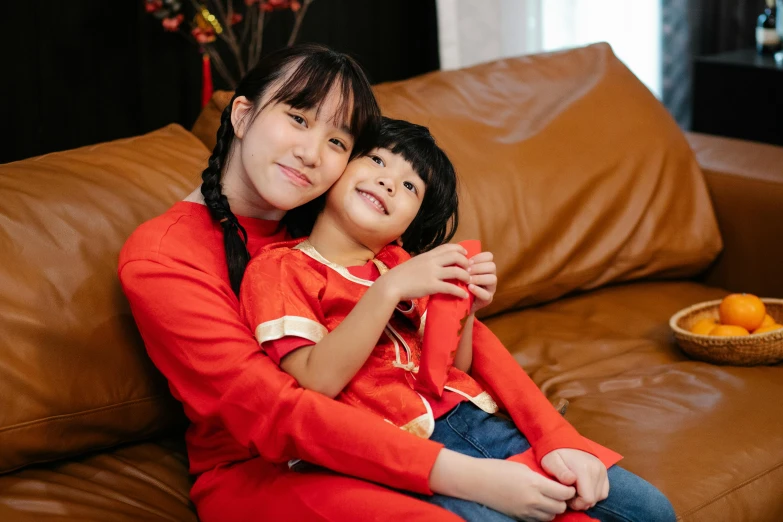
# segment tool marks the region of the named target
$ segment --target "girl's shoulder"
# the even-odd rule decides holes
[[[210,252],[219,237],[220,231],[211,219],[205,206],[194,203],[181,201],[176,203],[165,212],[139,225],[126,241],[120,253],[120,265],[130,261],[141,259],[155,259],[162,256],[172,259],[198,257],[198,251]]]

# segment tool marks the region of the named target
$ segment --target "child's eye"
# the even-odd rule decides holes
[[[407,189],[414,192],[414,193],[418,193],[418,191],[416,187],[412,182],[406,181],[404,183],[403,181],[403,186]]]
[[[383,159],[376,155],[371,155],[370,158],[372,161],[381,166],[385,167],[385,163],[384,163]]]
[[[340,140],[336,138],[332,138],[330,141],[342,149],[347,151],[347,146]]]
[[[301,125],[306,126],[306,121],[302,116],[295,114],[289,114],[289,115],[297,124]]]

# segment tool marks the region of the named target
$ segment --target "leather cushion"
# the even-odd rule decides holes
[[[499,283],[495,301],[483,315],[555,299],[574,290],[588,290],[612,283],[650,277],[684,277],[700,272],[721,249],[721,238],[701,172],[682,132],[658,100],[613,54],[608,44],[598,44],[568,51],[506,59],[455,71],[440,71],[406,81],[376,86],[375,91],[384,114],[426,125],[451,158],[460,177],[460,226],[457,239],[477,238],[496,255]]]
[[[528,309],[504,314],[486,321],[553,403],[563,398],[571,401],[565,417],[585,436],[624,455],[620,465],[654,484],[668,496],[683,521],[729,520],[739,522],[782,521],[781,483],[783,476],[783,386],[783,365],[750,367],[718,366],[689,359],[675,344],[667,321],[674,312],[695,303],[724,297],[727,291],[687,282],[645,282],[604,288]]]
[[[32,467],[10,475],[0,476],[0,520],[11,522],[38,522],[51,519],[60,522],[104,521],[109,522],[133,522],[143,520],[160,520],[194,522],[198,520],[189,498],[191,482],[187,469],[187,458],[182,441],[162,440],[157,442],[124,446],[111,451],[87,456],[81,459],[50,465]]]
[[[182,416],[165,383],[148,359],[116,276],[118,252],[125,241],[138,224],[162,212],[197,186],[208,153],[201,142],[180,126],[172,125],[146,135],[0,165],[0,191],[4,197],[0,210],[0,300],[0,410],[0,472],[150,436],[180,423]]]

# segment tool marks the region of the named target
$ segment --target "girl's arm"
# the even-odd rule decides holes
[[[454,362],[454,366],[458,369],[468,374],[472,365],[473,351],[473,344],[472,340],[473,332],[473,323],[475,319],[475,315],[471,312],[464,320],[464,324],[455,357]]]
[[[167,379],[173,395],[183,403],[186,415],[193,422],[225,434],[219,447],[189,447],[190,471],[197,474],[211,469],[216,463],[260,457],[269,462],[284,463],[293,459],[300,459],[344,474],[397,488],[430,495],[429,479],[432,468],[442,448],[441,444],[409,434],[366,411],[340,403],[302,388],[261,351],[252,333],[239,316],[237,299],[227,282],[201,270],[186,260],[177,260],[157,252],[140,252],[120,264],[120,278],[150,358]]]
[[[213,468],[215,464],[259,457],[270,462],[284,463],[297,458],[341,473],[396,488],[424,494],[440,493],[476,501],[504,512],[522,514],[531,501],[524,496],[539,489],[529,487],[532,480],[555,491],[557,487],[545,478],[529,476],[527,467],[512,462],[473,458],[444,450],[442,444],[405,432],[369,412],[333,400],[300,387],[260,350],[252,333],[239,317],[237,299],[227,282],[197,268],[187,260],[173,259],[154,250],[124,254],[119,270],[120,279],[150,357],[168,381],[173,395],[182,402],[189,420],[224,435],[219,446],[189,446],[190,471],[196,475]]]
[[[280,363],[282,369],[295,378],[301,387],[318,392],[331,398],[337,396],[362,367],[377,343],[398,302],[387,285],[375,284],[369,288],[341,324],[316,344],[302,347],[283,357]]]

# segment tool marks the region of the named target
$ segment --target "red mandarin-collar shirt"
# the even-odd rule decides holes
[[[191,424],[185,434],[191,473],[198,475],[219,465],[261,457],[270,475],[288,472],[287,461],[300,459],[349,475],[401,489],[429,494],[428,478],[442,444],[411,435],[369,413],[301,388],[260,349],[252,332],[239,316],[239,302],[229,283],[221,227],[213,221],[204,205],[180,201],[164,214],[141,225],[126,242],[120,254],[118,274],[151,360],[167,379],[173,396],[182,402]],[[563,419],[491,331],[477,320],[474,327],[474,350],[472,376],[506,409],[533,446],[537,462],[555,448],[573,448],[595,453],[595,446]],[[252,257],[264,246],[288,238],[277,222],[239,217],[248,234],[248,249]]]

